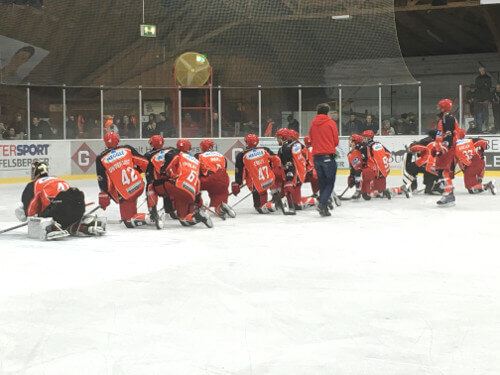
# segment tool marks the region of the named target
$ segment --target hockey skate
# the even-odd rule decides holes
[[[492,195],[496,195],[497,193],[497,189],[495,185],[495,181],[493,180],[485,184],[484,187],[485,190],[489,190]]]
[[[89,235],[94,236],[100,236],[105,234],[107,221],[106,217],[99,217],[96,215],[84,215],[80,221],[77,225],[76,230],[71,231],[74,235],[79,236],[85,236]]]
[[[401,188],[402,193],[405,194],[406,198],[410,198],[411,194],[406,185],[402,185]]]
[[[259,208],[256,208],[257,212],[260,214],[268,214],[276,211],[276,208],[273,202],[267,202],[267,203]],[[281,202],[281,199],[280,200]]]
[[[351,199],[354,200],[359,200],[361,197],[361,191],[360,189],[356,189],[355,193],[352,195]]]
[[[213,227],[213,223],[208,213],[205,209],[202,208],[196,211],[195,212],[194,217],[197,223],[198,222],[203,222],[208,228],[212,228]]]
[[[455,197],[452,191],[450,194],[443,195],[440,200],[437,201],[437,205],[441,207],[447,207],[454,206],[455,204]]]
[[[157,210],[156,206],[154,206],[150,208],[150,217],[151,221],[155,224],[156,228],[159,230],[163,229],[164,226],[163,215],[160,215]]]
[[[390,191],[387,189],[382,191],[382,197],[384,197],[390,200],[392,199],[392,195]]]
[[[233,208],[226,203],[221,203],[220,207],[221,211],[228,215],[229,217],[234,218],[236,217],[236,214]]]
[[[282,203],[283,214],[286,215],[295,215],[296,213],[296,211],[294,203],[289,204],[289,202],[287,198],[283,198]]]

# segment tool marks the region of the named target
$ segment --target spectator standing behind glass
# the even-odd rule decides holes
[[[128,115],[124,115],[122,121],[121,121],[116,125],[118,125],[119,133],[121,138],[132,138],[134,137],[130,135],[133,134],[132,123],[130,122],[130,118]]]
[[[185,138],[192,138],[199,137],[199,135],[200,137],[198,124],[194,121],[190,113],[186,113],[184,119],[182,123],[182,137]]]
[[[5,126],[3,122],[0,122],[0,139],[6,139],[5,136],[8,135],[8,130]]]
[[[476,85],[471,83],[470,88],[466,93],[465,98],[466,103],[469,105],[469,112],[472,117],[476,120],[476,102],[477,96]]]
[[[351,112],[350,116],[349,121],[346,122],[344,126],[343,133],[344,136],[347,135],[349,136],[353,134],[357,134],[362,132],[362,125],[361,121],[357,119],[355,114]]]
[[[492,94],[492,105],[494,120],[494,132],[496,133],[500,133],[500,84],[497,84]]]
[[[291,114],[287,116],[287,119],[288,123],[287,128],[299,132],[299,122],[295,119],[294,118],[292,114]]]
[[[66,135],[67,139],[75,139],[79,133],[76,120],[74,115],[69,115],[66,121]]]
[[[21,137],[26,133],[25,128],[26,125],[22,118],[22,116],[20,113],[16,113],[15,118],[15,120],[10,124],[9,128],[11,127],[15,129],[15,133],[17,134],[21,134]]]
[[[38,139],[51,139],[53,138],[53,134],[52,130],[50,126],[46,121],[42,120],[37,116],[33,116],[32,120],[31,133],[31,139],[35,140]]]
[[[157,126],[160,132],[164,132],[162,136],[167,137],[173,138],[176,136],[176,132],[172,122],[167,116],[166,112],[162,112],[158,115],[160,120],[157,124]]]
[[[336,152],[336,148],[339,143],[338,131],[336,123],[328,116],[330,109],[329,104],[319,104],[317,107],[317,115],[311,123],[309,135],[311,142],[314,165],[317,173],[320,192],[318,210],[321,216],[331,216],[328,207],[328,203],[331,198],[334,188],[337,169],[337,165],[335,160]]]
[[[407,117],[409,129],[409,134],[418,134],[418,126],[417,122],[415,118],[415,114],[411,112],[409,113],[408,114],[408,119]]]
[[[486,130],[488,126],[489,118],[489,104],[491,92],[491,87],[492,83],[491,78],[486,72],[485,67],[480,67],[479,70],[480,74],[476,77],[475,82],[477,92],[476,103],[476,107],[477,115],[475,119],[478,127],[481,130]]]
[[[272,137],[275,132],[274,126],[275,128],[275,123],[270,115],[266,115],[265,119],[266,123],[264,126],[265,126],[264,137]]]
[[[339,113],[337,111],[333,111],[331,115],[331,118],[334,120],[336,124],[340,124],[339,119]]]
[[[392,128],[391,123],[389,120],[384,120],[383,125],[382,131],[382,135],[395,135],[395,130]]]
[[[363,131],[370,130],[374,132],[374,134],[378,134],[379,127],[377,123],[374,122],[373,117],[371,114],[367,114],[369,115],[366,115],[366,120],[363,126]]]

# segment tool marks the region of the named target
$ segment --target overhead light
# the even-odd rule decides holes
[[[340,15],[336,16],[332,16],[331,19],[334,20],[343,20],[350,19],[351,16],[349,15]]]

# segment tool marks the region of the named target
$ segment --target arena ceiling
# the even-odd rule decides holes
[[[307,9],[301,9],[300,0],[222,0],[232,21],[221,25],[201,6],[202,2],[193,0],[160,0],[153,11],[146,6],[147,23],[161,24],[168,38],[146,41],[138,35],[138,26],[142,21],[140,2],[129,0],[94,0],[82,1],[46,0],[43,8],[0,4],[0,36],[25,42],[51,52],[33,71],[40,77],[47,77],[45,84],[65,82],[72,85],[95,86],[111,82],[111,76],[120,78],[119,82],[112,81],[116,86],[133,86],[149,79],[153,81],[163,76],[163,84],[173,84],[171,65],[160,64],[192,46],[208,45],[228,41],[231,47],[226,53],[235,55],[214,61],[228,73],[231,69],[228,65],[243,67],[251,61],[258,61],[264,50],[280,50],[271,57],[267,56],[259,61],[260,65],[272,64],[271,60],[295,62],[279,73],[287,77],[293,76],[298,66],[305,66],[302,80],[313,82],[311,75],[323,66],[325,52],[340,47],[347,50],[352,40],[343,36],[334,41],[310,42],[321,36],[321,28],[314,28],[312,22],[322,20],[335,2],[328,0],[309,0]],[[448,0],[446,6],[433,6],[434,0],[395,0],[394,5],[397,36],[403,57],[491,52],[500,51],[500,5],[479,6],[479,0]],[[245,4],[252,5],[253,1],[273,9],[288,20],[296,20],[300,33],[290,29],[286,35],[277,31],[274,37],[261,38],[261,42],[242,46],[237,45],[238,33],[259,33],[258,29],[249,24],[239,30],[231,31],[232,26],[242,22],[238,19],[245,16]],[[348,32],[359,34],[358,39],[367,38],[367,50],[373,45],[373,40],[390,37],[382,26],[359,23],[359,27]],[[384,4],[384,0],[348,0],[349,4],[360,3],[350,11],[362,15],[369,3]],[[281,79],[273,76],[271,70],[262,69],[260,76],[271,81]],[[317,55],[317,59],[301,60],[300,51],[307,51]],[[196,34],[199,25],[210,28],[212,21],[214,26],[209,34]],[[371,59],[358,45],[356,54],[352,58]],[[380,13],[382,18],[391,7],[380,6]],[[175,10],[175,22],[172,22],[172,10]],[[389,58],[394,58],[395,52],[391,50]],[[276,18],[277,24],[285,18]],[[257,25],[263,19],[254,19]],[[370,42],[371,33],[374,39]]]

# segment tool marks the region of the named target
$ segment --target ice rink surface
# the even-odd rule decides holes
[[[347,201],[328,218],[321,218],[313,208],[293,216],[256,214],[249,197],[236,207],[238,218],[224,221],[213,217],[215,228],[184,227],[169,219],[161,232],[151,227],[128,230],[121,224],[109,224],[107,235],[101,238],[69,238],[48,243],[26,238],[26,227],[0,235],[0,374],[95,375],[213,374],[332,375],[445,375],[496,375],[500,374],[500,197],[486,193],[472,196],[465,192],[462,178],[455,179],[457,206],[443,209],[436,206],[437,197],[418,195],[408,200],[399,196],[391,200]],[[15,213],[24,184],[1,185],[0,225],[2,229],[16,224]],[[96,181],[71,181],[86,193],[88,201],[97,201]],[[116,204],[104,213],[111,219],[119,218]],[[339,194],[345,186],[346,176],[339,176],[336,189]],[[400,185],[400,177],[390,177],[393,186]],[[230,204],[247,194],[246,188]]]

